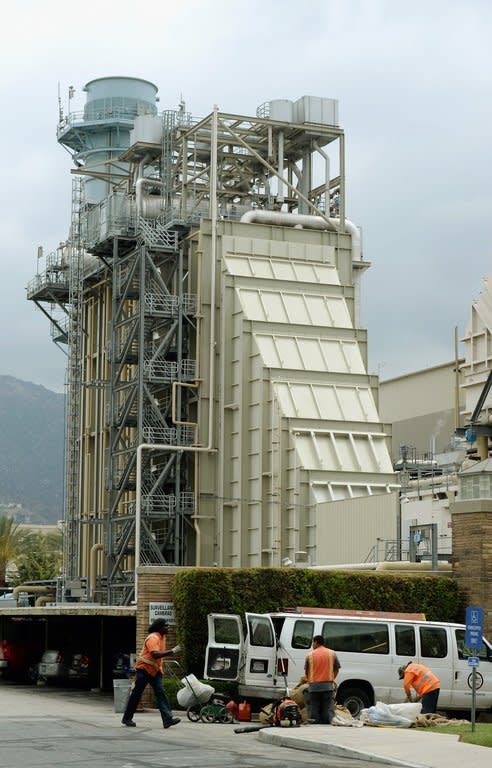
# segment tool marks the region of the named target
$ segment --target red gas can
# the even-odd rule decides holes
[[[250,703],[245,700],[239,704],[238,709],[237,720],[244,722],[251,722],[251,708]]]

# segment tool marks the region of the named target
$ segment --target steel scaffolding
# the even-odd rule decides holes
[[[211,331],[209,370],[198,370],[201,274],[193,259],[201,260],[197,233],[201,220],[209,218],[212,248],[210,273],[218,269],[215,248],[218,221],[236,221],[249,212],[259,211],[312,214],[328,223],[335,237],[345,234],[345,179],[343,130],[335,125],[311,123],[307,126],[266,116],[248,117],[214,111],[196,124],[183,109],[162,113],[160,141],[134,139],[127,149],[91,167],[76,169],[72,195],[72,214],[68,267],[60,262],[63,290],[44,274],[27,292],[62,333],[63,326],[45,306],[60,306],[68,317],[68,379],[67,400],[65,577],[69,580],[87,579],[87,598],[124,606],[134,599],[135,565],[196,565],[198,453],[211,449],[212,407],[216,395],[210,378],[214,375],[213,335]],[[107,183],[108,195],[98,203],[83,200],[83,178]],[[72,118],[68,128],[76,138],[79,153],[85,146],[83,117],[80,125]],[[314,154],[325,164],[324,182],[317,186],[312,182]],[[336,146],[336,172],[332,177],[328,157],[323,147]],[[213,324],[216,309],[213,277],[208,322]],[[152,448],[141,453],[141,471],[137,477],[139,447]],[[92,117],[89,130],[99,130]]]

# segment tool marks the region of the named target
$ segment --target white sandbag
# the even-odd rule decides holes
[[[198,680],[195,675],[191,674],[181,679],[181,681],[185,686],[177,692],[177,700],[180,705],[185,708],[199,704],[205,704],[216,690],[211,685],[205,684]]]
[[[375,702],[377,704],[361,711],[359,718],[364,722],[370,725],[380,726],[389,725],[397,727],[407,728],[411,726],[413,721],[406,717],[395,714],[391,711],[390,706],[382,702]]]
[[[401,716],[415,722],[417,717],[421,712],[422,706],[421,702],[405,702],[392,704],[387,705],[390,710],[394,715]]]

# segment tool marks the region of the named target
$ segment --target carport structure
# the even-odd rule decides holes
[[[111,689],[113,658],[118,652],[135,653],[136,611],[135,606],[87,606],[73,604],[67,605],[20,608],[1,608],[0,613],[0,640],[6,640],[19,653],[19,659],[24,658],[25,673],[27,677],[28,668],[38,661],[44,650],[53,649],[80,651],[88,655],[92,661],[92,671],[89,681],[92,688]],[[19,670],[18,675],[23,676],[23,671]]]

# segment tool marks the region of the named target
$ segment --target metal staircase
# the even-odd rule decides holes
[[[68,367],[67,376],[66,457],[65,519],[64,556],[65,579],[73,578],[78,574],[77,561],[80,548],[80,441],[83,370],[83,274],[84,246],[81,220],[83,208],[83,180],[79,177],[74,177],[72,184],[72,204],[71,215],[69,281]]]

